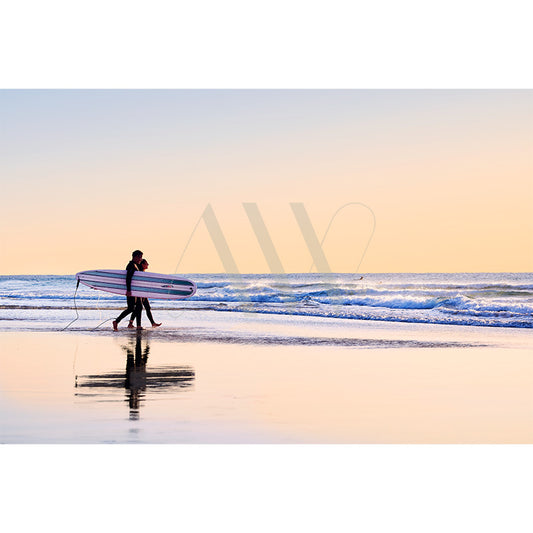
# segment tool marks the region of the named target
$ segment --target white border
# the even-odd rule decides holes
[[[276,88],[280,87],[383,88],[530,88],[533,77],[529,56],[533,46],[528,3],[523,0],[508,0],[504,3],[467,0],[427,1],[419,0],[331,1],[273,0],[269,3],[238,0],[193,2],[160,0],[150,2],[109,0],[88,2],[20,0],[3,6],[0,24],[0,47],[2,51],[1,88],[35,87],[70,88],[130,87],[141,88]]]

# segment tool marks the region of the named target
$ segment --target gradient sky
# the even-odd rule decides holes
[[[69,274],[92,268],[124,268],[134,248],[142,248],[153,272],[174,272],[191,233],[208,203],[212,206],[241,273],[270,271],[241,203],[256,202],[286,271],[308,272],[313,262],[289,204],[302,201],[320,240],[337,208],[349,202],[361,202],[370,208],[348,207],[335,218],[323,248],[333,271],[355,272],[372,230],[371,208],[376,220],[375,233],[361,265],[360,272],[488,272],[533,270],[533,91],[527,90],[88,90],[0,90],[0,176],[2,199],[0,240],[4,261],[0,274]],[[202,221],[179,265],[178,272],[223,272],[223,267]]]

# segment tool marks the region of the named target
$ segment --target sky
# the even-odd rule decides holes
[[[315,271],[310,248],[290,204],[302,203],[316,239],[321,242],[331,222],[321,248],[333,272],[524,272],[533,270],[533,90],[16,90],[0,90],[0,180],[2,193],[0,243],[5,261],[0,274],[70,274],[93,268],[124,268],[134,249],[142,249],[154,272],[223,272],[225,268],[203,214],[208,210],[214,215],[239,272],[271,272],[243,203],[255,204],[285,273]]]

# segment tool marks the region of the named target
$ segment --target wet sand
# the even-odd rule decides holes
[[[163,328],[138,333],[123,328],[115,334],[107,326],[92,332],[94,324],[76,323],[76,329],[64,331],[41,325],[31,330],[0,330],[0,442],[5,443],[476,443],[533,443],[533,386],[532,331],[519,329],[422,325],[204,312],[167,317]]]

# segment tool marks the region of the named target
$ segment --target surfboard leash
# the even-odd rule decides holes
[[[99,324],[94,328],[90,331],[94,331],[96,330],[101,326],[107,322],[114,319],[113,318],[112,316],[111,318],[109,318],[105,320]]]
[[[66,327],[59,331],[64,331],[73,323],[78,320],[79,316],[79,314],[77,308],[76,298],[77,292],[80,282],[80,280],[78,279],[74,295],[74,303],[76,314],[76,318],[70,322]]]

